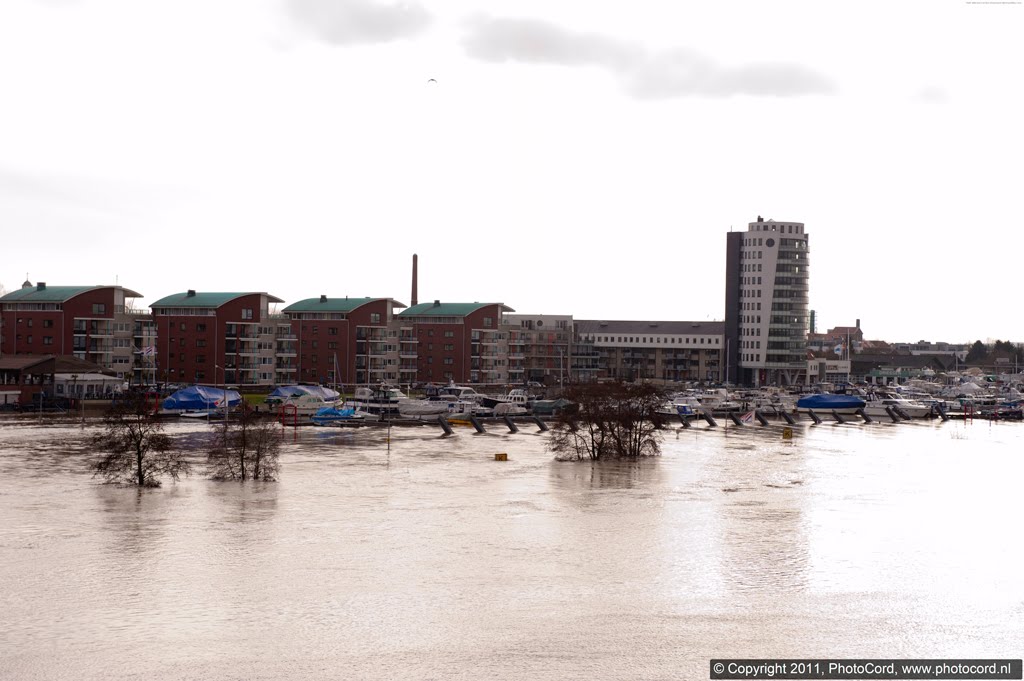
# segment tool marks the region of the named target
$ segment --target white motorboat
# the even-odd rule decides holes
[[[869,416],[888,416],[888,409],[894,408],[913,418],[924,418],[933,414],[933,407],[914,400],[910,400],[895,392],[883,390],[876,390],[862,397],[865,401],[864,412]]]
[[[381,420],[396,418],[400,416],[400,406],[403,402],[408,401],[408,397],[397,387],[385,384],[374,387],[362,387],[356,388],[353,397],[343,403],[343,408],[351,408],[371,419],[375,418]]]

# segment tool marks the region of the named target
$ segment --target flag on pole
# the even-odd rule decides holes
[[[740,419],[742,423],[752,423],[755,416],[754,411],[749,411],[742,415]]]
[[[834,347],[834,351],[836,355],[841,355],[843,350],[843,344],[841,343]]]

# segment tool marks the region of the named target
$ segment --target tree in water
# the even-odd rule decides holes
[[[148,403],[144,393],[134,393],[114,404],[104,417],[103,431],[92,438],[92,445],[107,453],[94,464],[95,474],[101,476],[109,483],[129,484],[144,487],[160,487],[160,477],[167,476],[174,480],[190,472],[190,465],[173,447],[171,439],[162,432],[162,424],[154,417],[152,404]]]
[[[280,444],[280,436],[273,422],[261,420],[255,412],[246,410],[240,413],[237,419],[225,424],[222,434],[217,435],[213,446],[208,455],[212,478],[216,480],[252,480],[273,481],[277,479]]]
[[[561,459],[598,459],[612,457],[635,458],[660,454],[660,440],[656,411],[667,399],[667,391],[648,383],[618,383],[573,384],[565,393],[565,398],[576,404],[576,409],[564,412],[552,432],[549,447]]]

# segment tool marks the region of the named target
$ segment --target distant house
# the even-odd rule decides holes
[[[878,384],[887,384],[900,383],[910,378],[916,378],[931,372],[944,372],[954,369],[955,358],[948,355],[872,354],[862,353],[851,357],[851,381]]]

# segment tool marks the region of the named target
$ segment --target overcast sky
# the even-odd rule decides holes
[[[180,290],[267,291],[290,303],[309,296],[380,296],[410,303],[411,255],[419,253],[420,300],[503,302],[522,313],[573,314],[576,318],[690,320],[723,319],[726,232],[762,217],[805,222],[811,245],[811,304],[822,328],[861,320],[867,337],[894,340],[1024,339],[1024,204],[1024,80],[1021,76],[1024,5],[941,0],[829,2],[823,0],[605,3],[515,0],[385,3],[368,0],[125,0],[5,0],[0,6],[0,284],[12,291],[26,277],[55,285],[119,283],[143,294],[142,306]]]

